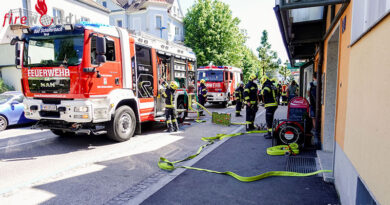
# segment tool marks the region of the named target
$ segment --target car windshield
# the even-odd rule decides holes
[[[10,100],[11,100],[13,96],[11,95],[2,95],[4,94],[0,95],[0,104],[4,104]]]
[[[223,71],[209,70],[207,71],[199,71],[199,74],[198,79],[201,80],[203,79],[207,81],[205,82],[222,82],[223,80]]]
[[[29,38],[25,44],[24,63],[23,61],[24,66],[29,67],[40,67],[53,66],[68,65],[72,66],[80,64],[82,59],[84,39],[83,35],[56,35],[52,36],[34,37]]]

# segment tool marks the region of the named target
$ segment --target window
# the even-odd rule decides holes
[[[144,98],[153,97],[154,84],[153,71],[152,65],[151,52],[150,48],[145,47],[137,45],[136,46],[136,57],[137,69],[138,93],[138,97]]]
[[[175,27],[175,35],[179,35],[179,31],[180,31],[179,27]]]
[[[115,55],[115,45],[114,41],[110,39],[106,39],[106,60],[109,61],[114,61],[116,60]],[[96,36],[94,36],[91,41],[91,64],[96,64]]]
[[[107,8],[107,2],[105,1],[102,2],[103,7]]]
[[[160,16],[156,16],[156,28],[159,29],[162,27],[162,17]]]
[[[358,1],[353,1],[352,25],[351,43],[356,42],[363,34],[377,23],[381,19],[388,13],[390,12],[390,0],[362,0]]]
[[[90,21],[89,18],[83,17],[81,17],[80,20],[80,22],[89,22]]]
[[[233,80],[233,73],[231,71],[230,76],[230,80]]]
[[[116,25],[119,27],[123,27],[123,25],[122,20],[117,20]]]
[[[63,17],[64,11],[60,9],[54,8],[53,9],[53,14],[54,22],[52,23],[57,24],[63,24]]]

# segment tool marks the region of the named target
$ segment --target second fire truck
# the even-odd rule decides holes
[[[234,67],[228,66],[208,66],[204,67],[198,67],[198,84],[201,79],[204,79],[206,82],[206,86],[208,91],[207,96],[207,102],[212,103],[220,103],[225,107],[232,101],[234,96],[234,92],[236,88],[238,83],[242,81],[243,79],[242,69]]]

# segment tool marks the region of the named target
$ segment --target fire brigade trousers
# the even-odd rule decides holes
[[[246,107],[246,122],[249,123],[249,127],[253,128],[254,127],[254,123],[257,111],[258,111],[258,107],[257,104],[253,104],[249,106],[247,104]]]
[[[172,108],[166,108],[165,112],[166,120],[168,126],[176,123],[176,118],[174,114],[174,109]]]
[[[287,100],[287,96],[283,95],[285,96],[282,95],[282,104],[286,104],[289,102]]]
[[[236,113],[240,114],[239,113],[241,112],[242,108],[242,102],[240,100],[236,100]]]
[[[273,120],[274,120],[274,116],[275,112],[278,107],[276,106],[270,106],[272,107],[268,107],[264,108],[266,109],[266,117],[265,115],[266,120],[267,128],[270,129],[272,128]]]

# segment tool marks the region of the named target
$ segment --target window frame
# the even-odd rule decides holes
[[[123,19],[116,19],[116,23],[115,21],[117,27],[123,28]],[[118,22],[121,22],[121,26],[118,25]]]
[[[159,30],[164,26],[162,26],[163,24],[163,16],[161,15],[155,15],[155,20],[154,18],[155,22],[155,28]],[[158,27],[157,23],[157,19],[159,16],[160,20],[160,27]]]
[[[62,21],[64,18],[63,19],[64,15],[64,10],[62,9],[58,9],[60,8],[53,7],[52,10],[53,14],[53,18],[54,24],[59,24],[63,23]],[[55,22],[56,18],[57,16],[57,21],[58,21],[60,22]],[[60,14],[60,18],[58,18],[58,14]]]
[[[370,22],[369,22],[371,15],[370,17],[370,12],[375,13],[375,12],[369,10],[368,4],[374,2],[371,0],[362,0],[360,1],[353,1],[352,9],[351,22],[351,39],[350,46],[352,46],[368,33],[378,24],[383,20],[390,14],[390,0],[384,0],[385,2],[385,7],[383,13],[378,15],[375,19]],[[373,3],[380,3],[381,0],[377,0]]]

